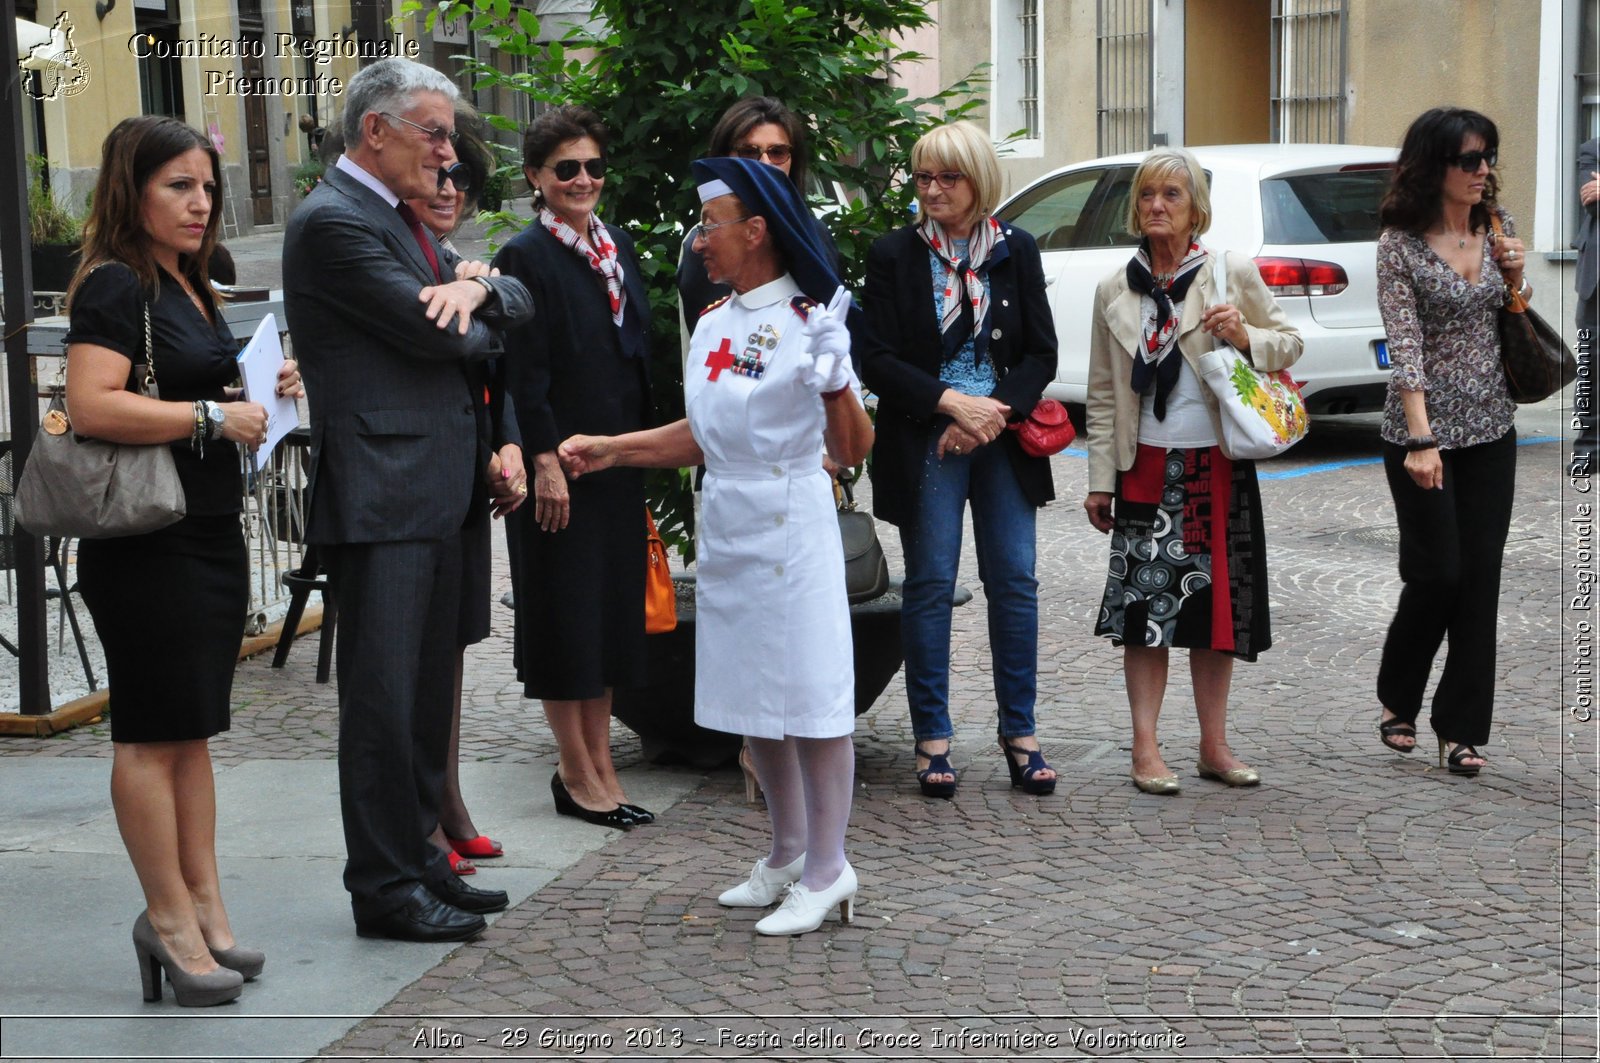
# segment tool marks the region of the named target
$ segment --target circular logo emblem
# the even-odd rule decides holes
[[[42,422],[41,427],[45,433],[54,436],[59,436],[65,434],[70,426],[66,416],[60,409],[53,409],[48,411]]]

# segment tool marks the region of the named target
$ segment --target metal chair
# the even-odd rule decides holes
[[[56,587],[45,587],[45,600],[58,599],[61,603],[58,619],[58,654],[64,647],[65,626],[70,626],[84,671],[91,691],[99,689],[82,631],[70,597],[79,590],[76,582],[68,585],[66,572],[71,540],[45,537],[43,541],[45,549],[44,564],[55,573]],[[8,441],[0,458],[0,568],[9,573],[15,570],[18,560],[15,542],[13,458]],[[14,656],[20,657],[20,649],[0,634],[0,645]]]

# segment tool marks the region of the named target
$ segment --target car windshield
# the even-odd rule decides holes
[[[1379,205],[1390,183],[1393,168],[1384,166],[1264,179],[1261,185],[1264,233],[1266,244],[1289,244],[1350,243],[1375,241],[1379,232]]]

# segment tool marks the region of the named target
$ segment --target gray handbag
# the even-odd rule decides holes
[[[97,539],[143,534],[171,525],[186,515],[186,500],[169,444],[118,444],[85,437],[73,432],[64,397],[64,363],[15,491],[15,519],[28,531],[39,536]],[[136,377],[137,393],[159,399],[154,367],[149,305],[144,303],[145,371]]]
[[[853,605],[872,600],[884,594],[889,589],[889,575],[886,560],[876,534],[874,517],[870,514],[857,510],[853,496],[852,481],[841,478],[837,482],[840,491],[836,495],[839,525],[845,562],[845,578],[848,602]]]

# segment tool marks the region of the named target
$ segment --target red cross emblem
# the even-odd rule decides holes
[[[709,381],[716,381],[721,371],[731,367],[735,360],[731,348],[731,340],[724,336],[718,349],[708,353],[708,358],[706,364],[710,369],[708,376]]]

